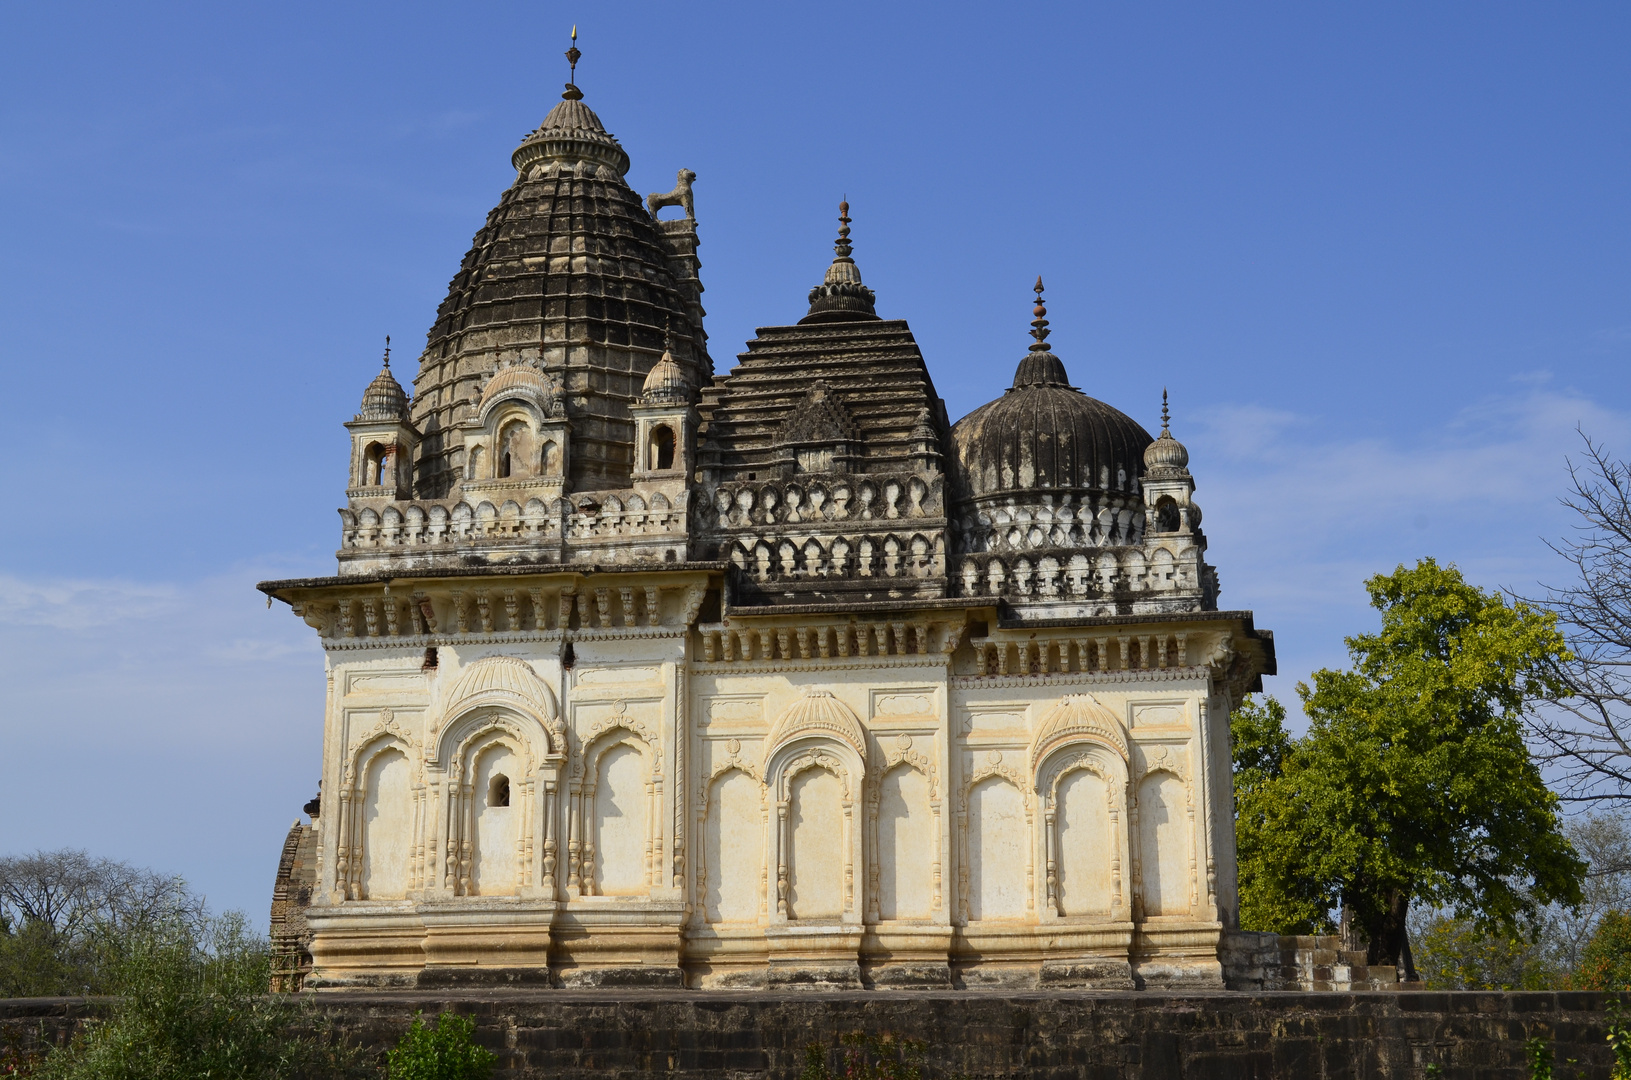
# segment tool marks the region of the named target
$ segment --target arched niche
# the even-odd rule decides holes
[[[1039,765],[1036,788],[1042,805],[1045,913],[1049,916],[1126,920],[1130,907],[1123,868],[1130,841],[1127,807],[1128,764],[1119,746],[1093,732],[1083,732],[1056,744]]]
[[[961,799],[960,828],[964,843],[959,882],[960,923],[1026,920],[1033,912],[1034,855],[1031,840],[1031,802],[1020,777],[1008,769],[991,767],[976,770],[969,778]]]
[[[419,887],[422,865],[417,856],[422,822],[424,786],[413,757],[411,740],[388,718],[356,747],[342,774],[335,858],[335,888],[343,900],[400,900]]]
[[[912,760],[903,760],[885,770],[877,782],[871,804],[871,824],[874,840],[872,870],[872,916],[875,921],[927,920],[941,908],[940,873],[939,798],[929,769]]]
[[[1138,848],[1141,912],[1144,917],[1187,916],[1194,914],[1198,901],[1192,796],[1186,779],[1171,769],[1161,768],[1146,773],[1139,781],[1137,797]]]
[[[549,824],[559,760],[548,752],[548,735],[534,717],[487,705],[467,711],[445,726],[438,744],[443,752],[428,773],[444,782],[446,813],[438,816],[437,846],[442,855],[435,885],[454,895],[515,895],[531,887],[548,886],[554,863],[554,838]]]
[[[770,837],[771,858],[775,868],[774,907],[770,914],[771,922],[860,923],[856,883],[862,863],[862,838],[856,811],[865,766],[859,752],[847,743],[825,733],[810,733],[786,739],[769,757],[765,775],[774,799],[775,812]]]
[[[663,839],[661,806],[663,791],[660,756],[648,733],[620,723],[594,737],[580,755],[581,772],[575,767],[569,786],[568,890],[584,896],[648,896],[653,885],[662,885]]]
[[[764,894],[760,884],[766,868],[766,806],[764,785],[742,765],[730,765],[711,778],[706,787],[701,823],[697,873],[702,921],[712,923],[758,923],[765,912]]]

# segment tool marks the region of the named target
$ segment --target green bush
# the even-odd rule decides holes
[[[269,960],[266,943],[248,932],[241,914],[205,922],[202,933],[182,922],[109,941],[109,972],[117,996],[106,1019],[89,1023],[66,1047],[47,1055],[36,1073],[47,1080],[320,1080],[368,1075],[360,1052],[327,1038],[310,1003],[266,994]]]
[[[416,1016],[410,1028],[388,1054],[388,1077],[392,1080],[488,1080],[497,1060],[496,1056],[473,1041],[475,1023],[472,1018],[452,1013],[442,1013],[433,1027],[426,1027],[421,1014]]]
[[[1621,911],[1609,911],[1602,918],[1593,936],[1582,951],[1579,964],[1571,982],[1575,989],[1605,991],[1619,991],[1631,989],[1631,914]]]

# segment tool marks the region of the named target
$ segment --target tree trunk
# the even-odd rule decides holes
[[[1404,890],[1394,889],[1389,892],[1387,909],[1369,921],[1366,928],[1369,941],[1367,959],[1371,966],[1391,965],[1400,971],[1404,980],[1413,982],[1417,978],[1408,941],[1407,918],[1410,896]]]

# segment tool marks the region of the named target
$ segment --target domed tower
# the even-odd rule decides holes
[[[644,379],[663,353],[666,333],[674,336],[673,358],[693,386],[705,384],[713,369],[706,348],[688,172],[682,171],[678,196],[653,197],[650,211],[625,180],[631,159],[570,81],[560,101],[511,155],[517,176],[472,242],[429,333],[415,385],[413,419],[425,436],[416,486],[420,498],[449,499],[463,480],[494,477],[494,461],[472,461],[467,445],[481,426],[477,413],[490,379],[505,366],[526,365],[556,384],[571,431],[565,485],[568,490],[589,491],[628,487],[635,458],[634,424],[628,407],[639,400]],[[682,220],[657,220],[655,207],[677,201],[686,213]]]
[[[1204,542],[1195,531],[1186,544],[1190,565],[1174,568],[1175,550],[1146,551],[1147,506],[1141,487],[1148,449],[1165,446],[1127,415],[1071,386],[1064,366],[1046,340],[1050,333],[1039,277],[1031,334],[1034,343],[1019,363],[1011,388],[1000,398],[967,415],[952,428],[957,457],[955,522],[957,545],[962,555],[959,579],[964,596],[1001,596],[1028,617],[1069,617],[1192,609],[1214,602],[1211,570],[1198,561]]]
[[[409,418],[409,397],[390,371],[390,340],[387,336],[382,369],[365,390],[359,411],[346,425],[352,440],[348,497],[354,502],[379,500],[392,501],[411,497],[413,455],[419,441],[419,433]]]

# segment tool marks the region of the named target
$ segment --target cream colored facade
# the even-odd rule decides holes
[[[421,355],[412,402],[385,364],[355,415],[337,576],[262,583],[320,634],[328,663],[321,788],[310,835],[291,836],[278,893],[280,948],[309,949],[310,987],[500,983],[685,986],[1223,986],[1219,941],[1237,918],[1228,713],[1273,667],[1273,640],[1245,612],[1220,611],[1186,451],[1164,423],[1160,436],[1074,387],[1052,349],[1038,280],[1030,343],[1005,394],[952,425],[906,322],[881,319],[853,257],[846,203],[832,263],[796,325],[762,327],[729,374],[715,374],[706,346],[688,169],[677,191],[642,204],[623,179],[629,160],[573,87],[513,157],[518,172],[456,276]],[[678,204],[685,220],[656,220],[658,207]]]
[[[1236,893],[1226,720],[1240,674],[1260,662],[1260,641],[1237,615],[1103,621],[1069,629],[999,628],[994,608],[915,607],[878,618],[741,614],[698,620],[724,583],[719,571],[484,576],[478,592],[431,579],[343,590],[338,601],[373,613],[344,630],[333,588],[280,590],[325,636],[329,676],[318,885],[309,913],[315,986],[412,982],[431,976],[681,985],[1222,985],[1217,946]]]

